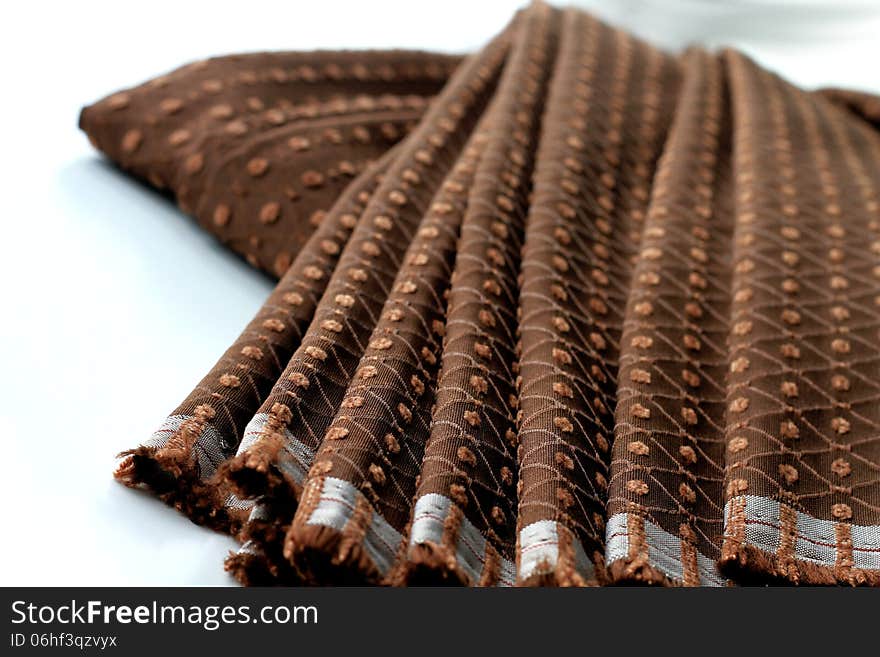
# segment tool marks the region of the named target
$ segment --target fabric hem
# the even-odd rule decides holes
[[[783,557],[753,545],[741,543],[735,539],[725,538],[722,555],[719,561],[719,567],[723,573],[746,584],[768,584],[778,582],[816,586],[820,585],[880,586],[880,570],[871,570],[840,566],[828,566],[811,562],[795,557]]]
[[[216,482],[202,480],[187,454],[182,456],[176,452],[169,454],[151,447],[142,446],[135,449],[123,452],[118,455],[121,459],[114,473],[114,478],[127,487],[148,491],[189,518],[192,522],[226,534],[237,535],[246,515],[225,506],[225,499]]]

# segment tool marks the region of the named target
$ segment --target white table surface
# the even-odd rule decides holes
[[[117,485],[111,478],[114,454],[143,440],[203,375],[269,293],[270,282],[225,251],[166,200],[114,170],[94,152],[76,126],[79,107],[111,92],[204,56],[250,50],[376,47],[407,47],[463,52],[477,48],[504,25],[519,1],[414,1],[228,2],[190,3],[155,0],[137,5],[117,2],[16,3],[5,10],[0,35],[2,150],[0,172],[3,188],[0,348],[0,434],[4,459],[0,484],[8,521],[0,552],[0,585],[100,584],[115,585],[229,584],[221,562],[234,540],[196,526],[149,496]],[[735,45],[802,85],[848,85],[880,92],[880,3],[847,1],[612,0],[578,3],[658,44],[674,48],[693,41]],[[201,22],[209,6],[211,22]]]

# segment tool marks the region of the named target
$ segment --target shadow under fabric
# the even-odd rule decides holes
[[[801,91],[736,52],[667,54],[576,9],[559,10],[538,2],[520,13],[484,50],[465,58],[405,51],[274,53],[220,57],[183,68],[85,108],[80,123],[94,144],[127,171],[166,192],[233,251],[280,281],[264,305],[205,378],[144,444],[122,455],[115,476],[128,485],[146,488],[197,522],[238,536],[244,545],[226,564],[243,583],[527,585],[801,583],[880,584],[880,145],[877,97],[843,90]]]

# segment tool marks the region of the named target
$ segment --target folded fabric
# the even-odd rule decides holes
[[[253,265],[278,278],[286,271],[312,231],[352,179],[411,129],[421,116],[431,96],[437,93],[461,59],[453,56],[403,51],[340,52],[260,53],[215,58],[191,64],[129,90],[119,92],[83,110],[79,123],[95,145],[128,172],[171,194],[186,213],[195,215],[201,225]]]
[[[171,191],[184,208],[249,261],[282,277],[272,295],[213,369],[146,443],[122,455],[116,475],[123,483],[147,488],[200,523],[235,534],[243,544],[226,566],[242,583],[533,585],[653,584],[690,586],[762,583],[880,584],[880,101],[857,91],[801,91],[735,51],[664,53],[575,9],[560,10],[538,3],[523,11],[482,51],[465,59],[416,53],[290,53],[219,58],[111,97],[83,111],[81,124],[100,148],[134,174]]]

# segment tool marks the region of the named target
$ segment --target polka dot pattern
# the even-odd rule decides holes
[[[438,91],[460,60],[455,57],[403,51],[360,53],[266,53],[220,57],[189,65],[135,88],[120,92],[84,109],[79,123],[94,144],[122,167],[157,188],[171,193],[185,212],[195,216],[203,227],[252,265],[280,279],[321,219],[356,175],[381,156],[413,127],[425,110],[427,99]]]
[[[732,316],[735,322],[730,341],[731,372],[727,397],[737,417],[727,417],[726,501],[730,516],[724,527],[722,562],[734,572],[759,554],[769,574],[797,583],[864,583],[874,576],[856,564],[854,525],[872,526],[880,523],[880,456],[877,429],[880,424],[880,383],[875,375],[880,359],[876,289],[880,277],[874,245],[879,231],[877,135],[819,96],[807,94],[763,70],[738,53],[726,56],[734,97],[737,185]],[[776,518],[769,526],[777,547],[750,544],[746,529],[769,514]],[[832,550],[834,557],[816,564],[813,545]],[[758,500],[750,507],[746,495]],[[812,517],[812,528],[801,517]]]
[[[595,568],[602,568],[610,442],[614,434],[614,403],[622,323],[633,259],[637,255],[651,181],[675,99],[679,71],[675,61],[579,12],[564,32],[550,91],[534,180],[534,195],[529,212],[521,274],[520,360],[518,436],[520,468],[518,522],[520,528],[551,520],[570,530]],[[583,571],[574,579],[560,566],[545,572],[538,571],[523,583],[595,581],[595,574]],[[633,414],[647,419],[650,409],[634,404]],[[643,305],[640,312],[650,312],[650,305]],[[641,481],[637,494],[648,485]]]
[[[499,555],[510,560],[514,555],[516,511],[516,443],[515,420],[518,403],[515,387],[518,271],[528,194],[543,101],[559,39],[560,14],[546,10],[531,15],[527,35],[512,52],[488,116],[488,142],[478,168],[461,231],[446,315],[446,332],[442,353],[442,367],[415,501],[427,496],[440,495],[453,499],[462,514]],[[498,569],[486,568],[476,577],[466,574],[452,548],[460,540],[460,525],[450,526],[437,543],[419,545],[405,555],[401,567],[414,582],[420,577],[450,578],[463,584],[495,585],[502,575]],[[427,549],[446,556],[432,561],[418,556]]]
[[[368,492],[380,486],[367,470],[371,464],[381,467],[389,484],[395,480],[388,464],[378,455],[366,465],[342,456],[345,449],[374,428],[373,436],[385,436],[376,428],[392,418],[398,428],[390,434],[401,448],[395,456],[397,464],[418,459],[404,433],[420,423],[424,409],[414,405],[410,376],[417,376],[426,384],[431,381],[444,326],[442,306],[436,307],[438,291],[432,281],[449,279],[450,258],[458,231],[450,223],[450,216],[459,216],[468,173],[454,168],[464,151],[467,137],[484,111],[507,51],[508,40],[500,39],[459,69],[420,127],[406,141],[365,208],[314,313],[314,320],[256,415],[268,418],[245,448],[227,464],[226,477],[237,496],[290,500],[276,521],[285,526],[292,520],[297,501],[329,476],[342,474],[364,490],[368,506],[376,498]],[[384,406],[392,417],[376,416],[382,395],[354,394],[363,398],[363,406],[346,409],[346,413],[372,413],[368,426],[344,426],[350,433],[346,440],[329,441],[318,462],[314,459],[351,386],[386,390],[388,395],[406,394]],[[406,362],[388,352],[391,346],[413,358],[402,379],[404,390],[389,386],[398,375],[390,365]],[[405,497],[390,497],[388,512],[409,502]],[[422,254],[429,258],[424,266],[408,260]],[[305,482],[289,473],[311,471]],[[326,359],[314,359],[314,347],[326,352]],[[451,177],[456,184],[447,192],[442,183]],[[265,546],[266,553],[280,552],[280,545]],[[339,451],[339,459],[327,459],[327,453]],[[296,446],[285,430],[295,431]],[[305,549],[307,540],[294,541]]]
[[[701,580],[696,553],[714,561],[720,554],[723,514],[721,503],[724,467],[727,353],[730,252],[733,234],[730,123],[723,63],[703,51],[692,51],[684,58],[684,82],[673,123],[654,181],[638,260],[633,273],[629,302],[624,315],[615,419],[615,433],[608,497],[608,516],[623,514],[657,525],[677,541],[682,585],[699,585]],[[665,546],[631,541],[627,552],[608,559],[613,580],[634,582],[644,578],[644,568],[652,568],[649,550],[662,550]],[[751,323],[734,324],[734,335],[749,335]]]
[[[233,456],[243,436],[246,424],[253,417],[281,374],[284,366],[301,342],[338,261],[338,251],[321,248],[326,244],[345,245],[391,158],[386,155],[351,184],[290,266],[266,302],[212,369],[172,413],[171,417],[195,417],[199,408],[211,408],[212,417],[198,425],[198,431],[189,420],[178,429],[162,437],[162,444],[145,446],[132,451],[125,463],[123,480],[132,485],[147,483],[162,497],[184,508],[194,519],[219,529],[230,530],[241,524],[240,510],[223,506],[224,495],[213,476],[225,460]],[[189,490],[172,487],[161,477],[155,479],[153,462],[173,471],[178,479],[188,482]],[[202,433],[210,426],[210,438]]]
[[[464,60],[418,53],[266,53],[198,62],[85,109],[81,124],[99,147],[134,174],[173,194],[182,207],[250,263],[281,278],[278,286],[229,350],[146,443],[122,455],[115,475],[130,486],[147,487],[196,521],[235,534],[243,544],[226,566],[242,583],[329,584],[583,585],[625,583],[698,586],[739,582],[879,584],[876,554],[880,531],[880,145],[875,97],[837,90],[802,92],[735,52],[665,54],[574,9],[558,10],[536,2],[481,52]]]

